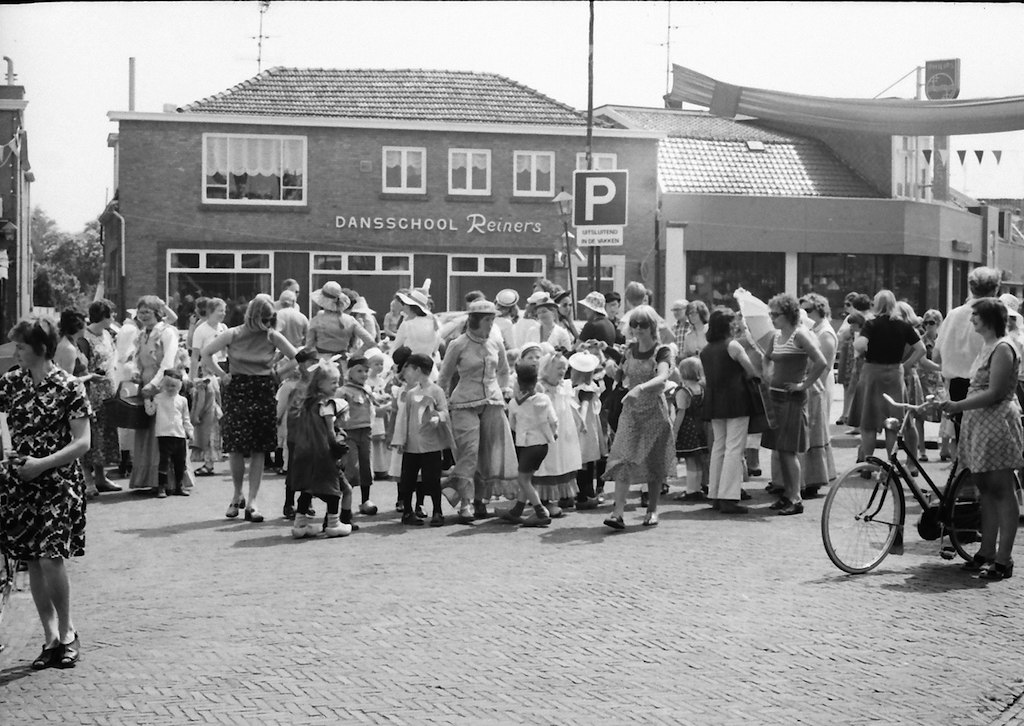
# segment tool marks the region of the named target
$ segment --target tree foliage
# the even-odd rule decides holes
[[[98,221],[90,221],[81,232],[73,234],[63,231],[39,206],[32,210],[31,225],[31,236],[34,260],[33,303],[38,306],[53,307],[59,310],[69,307],[79,308],[84,311],[93,298],[97,287],[102,278],[103,254]]]

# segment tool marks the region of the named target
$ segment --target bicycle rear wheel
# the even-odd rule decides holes
[[[857,464],[831,485],[823,507],[821,526],[823,543],[828,557],[839,569],[852,574],[865,573],[876,567],[891,550],[904,518],[904,503],[898,481],[890,471],[875,464],[864,462]]]
[[[948,490],[945,523],[950,541],[957,554],[964,559],[970,561],[980,548],[981,532],[980,493],[969,470],[961,470]]]

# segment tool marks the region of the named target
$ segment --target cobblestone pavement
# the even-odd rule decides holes
[[[659,528],[640,527],[641,512],[627,509],[627,531],[615,533],[600,525],[609,508],[570,514],[547,529],[521,531],[492,519],[473,525],[406,530],[391,510],[396,490],[392,482],[374,485],[381,515],[358,518],[362,530],[344,539],[293,541],[280,514],[284,480],[268,478],[259,503],[269,519],[261,525],[223,518],[231,487],[224,476],[201,479],[193,497],[160,500],[134,493],[106,494],[89,507],[88,555],[71,563],[76,620],[83,642],[83,658],[76,670],[32,672],[26,667],[40,646],[39,628],[28,592],[18,592],[1,636],[10,645],[0,657],[0,724],[365,723],[432,724],[947,724],[956,726],[1024,723],[1024,678],[1019,650],[1024,634],[1020,610],[1021,578],[986,584],[939,558],[936,542],[922,542],[909,527],[905,556],[891,557],[868,576],[846,576],[828,562],[818,528],[822,499],[809,500],[804,516],[774,517],[763,476],[749,483],[754,509],[746,517],[718,515],[703,504],[667,503]],[[838,448],[840,469],[853,463],[854,449]],[[942,481],[944,464],[933,462],[927,469]]]

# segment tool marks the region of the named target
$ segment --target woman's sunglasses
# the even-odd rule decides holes
[[[651,327],[649,322],[645,321],[632,321],[632,319],[629,323],[629,327],[634,329],[638,328],[642,328],[646,329]]]

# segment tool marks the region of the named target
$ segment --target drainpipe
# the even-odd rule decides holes
[[[14,80],[13,61],[10,57],[6,56],[2,56],[2,58],[6,63],[7,67],[6,76],[6,81],[7,85],[14,85]]]
[[[112,209],[111,212],[119,221],[120,225],[120,276],[119,285],[121,297],[121,306],[123,310],[127,308],[127,298],[125,286],[126,268],[125,237],[125,230],[126,222],[124,217],[116,210]]]

